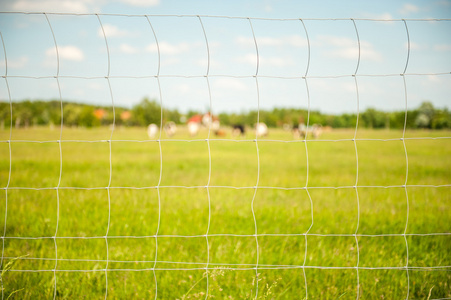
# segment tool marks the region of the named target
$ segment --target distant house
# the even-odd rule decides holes
[[[99,108],[101,109],[95,109],[93,113],[96,119],[101,120],[105,118],[107,114],[107,112],[103,109]]]
[[[207,113],[203,115],[199,114],[193,115],[192,117],[188,119],[187,123],[198,123],[203,125],[207,127],[209,126],[210,118],[210,113]],[[219,123],[219,119],[217,116],[213,115],[212,118],[211,117],[213,123],[212,124],[216,122]]]
[[[122,113],[121,111],[120,118],[123,121],[128,121],[131,117],[132,115],[130,111],[123,111]]]
[[[202,119],[203,119],[202,115],[198,114],[195,115],[188,119],[187,124],[192,123],[200,123],[198,124],[202,123]]]

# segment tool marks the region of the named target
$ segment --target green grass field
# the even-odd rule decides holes
[[[237,142],[228,134],[227,141],[210,139],[211,175],[209,184],[209,154],[205,128],[193,141],[162,141],[162,170],[160,188],[156,190],[160,177],[160,153],[158,141],[135,142],[148,139],[144,128],[116,128],[111,145],[111,188],[108,196],[110,173],[109,142],[74,142],[81,140],[106,140],[111,137],[109,128],[86,129],[64,128],[62,148],[62,173],[59,194],[59,219],[56,187],[60,173],[59,130],[45,128],[13,129],[11,148],[12,167],[9,179],[9,143],[0,142],[0,186],[10,188],[0,193],[0,234],[4,231],[6,199],[7,194],[7,214],[3,267],[10,261],[13,271],[3,272],[4,296],[19,299],[52,299],[54,292],[54,271],[56,265],[56,298],[103,299],[107,290],[109,299],[152,299],[157,291],[160,299],[205,298],[207,291],[211,299],[252,299],[257,289],[255,266],[258,258],[258,299],[304,299],[308,288],[308,299],[356,299],[358,289],[361,299],[406,299],[431,299],[451,297],[451,235],[411,235],[451,232],[450,185],[451,173],[451,139],[409,139],[405,141],[408,157],[407,199],[405,187],[406,160],[401,131],[358,130],[358,139],[394,139],[390,140],[358,140],[358,189],[353,188],[356,182],[356,151],[352,140],[328,142],[323,140],[353,139],[354,130],[336,130],[324,133],[318,141],[307,140],[308,156],[308,192],[304,189],[307,177],[306,149],[303,141],[284,143],[269,140],[293,141],[291,133],[273,129],[269,136],[258,141],[260,167],[258,188],[253,201],[258,171],[256,144],[252,141]],[[407,131],[406,137],[430,137],[451,136],[450,131]],[[182,127],[172,139],[191,139]],[[407,212],[408,273],[406,272],[407,252],[404,234]],[[0,136],[1,141],[9,140],[9,130],[2,130]],[[29,143],[16,140],[55,141],[50,143]],[[158,244],[157,262],[153,271],[157,240]],[[258,253],[257,248],[253,210],[257,227]],[[57,259],[53,237],[56,233]],[[20,272],[16,270],[33,270],[37,272]],[[254,139],[249,131],[246,139]]]

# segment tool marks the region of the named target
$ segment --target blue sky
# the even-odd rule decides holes
[[[213,112],[257,109],[257,91],[255,81],[257,54],[249,21],[245,19],[218,18],[205,16],[201,18],[208,40],[209,52],[199,18],[167,16],[162,15],[200,15],[259,18],[284,18],[293,20],[251,20],[257,42],[259,64],[258,73],[260,107],[307,107],[307,93],[303,78],[309,66],[307,75],[312,109],[316,109],[329,113],[357,112],[356,89],[354,80],[359,54],[356,32],[351,18],[392,19],[406,19],[410,37],[410,58],[406,74],[430,74],[426,75],[406,75],[409,108],[417,107],[423,100],[429,100],[439,107],[450,107],[451,81],[451,21],[414,21],[409,19],[436,19],[451,18],[451,1],[230,1],[96,0],[70,1],[42,0],[0,1],[0,11],[31,12],[56,12],[148,15],[157,37],[161,55],[159,60],[156,42],[147,18],[142,16],[131,17],[99,15],[109,44],[110,64],[110,78],[115,104],[130,107],[145,97],[159,99],[159,89],[155,75],[159,74],[164,106],[185,111],[190,109],[207,110],[210,102],[206,78],[209,53],[209,76]],[[107,81],[104,77],[108,75],[108,55],[99,21],[95,15],[81,16],[48,14],[58,46],[60,83],[63,99],[106,105],[111,103]],[[13,100],[30,99],[58,99],[58,89],[54,77],[57,73],[57,58],[52,35],[44,14],[0,14],[0,28],[7,53],[8,79]],[[371,107],[384,110],[402,110],[405,104],[403,79],[398,75],[404,72],[407,55],[407,36],[404,21],[377,21],[355,20],[360,39],[360,60],[357,76],[361,110]],[[308,58],[307,35],[299,18],[345,18],[349,20],[304,20],[310,43],[310,62]],[[0,99],[8,100],[4,79],[0,84]],[[0,73],[5,75],[5,56],[0,53]],[[25,76],[50,78],[24,78]]]

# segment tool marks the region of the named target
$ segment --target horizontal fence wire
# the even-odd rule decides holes
[[[401,19],[383,18],[272,18],[250,17],[231,16],[215,15],[208,15],[170,14],[128,14],[106,13],[77,13],[55,12],[36,12],[14,11],[7,12],[4,11],[0,14],[14,14],[43,15],[45,14],[50,15],[58,15],[81,16],[101,16],[144,17],[142,18],[151,17],[178,17],[182,18],[186,17],[197,18],[221,18],[228,19],[257,20],[280,21],[294,21],[298,20],[311,21],[347,21],[351,20],[362,21],[376,21],[387,22],[396,21],[400,22],[407,21],[451,21],[451,18],[405,18]]]
[[[177,264],[200,265],[204,265],[209,264],[217,266],[255,266],[255,264],[245,263],[224,263],[206,262],[166,261],[157,261],[157,263],[166,264]],[[420,270],[424,269],[431,270],[442,270],[450,269],[451,266],[409,266],[408,269],[416,269]],[[86,262],[108,262],[104,259],[82,259],[62,258],[58,258],[58,261]],[[118,260],[110,259],[107,261],[114,263],[154,263],[154,260]],[[14,257],[4,257],[4,259],[37,260],[55,261],[57,259],[55,258],[29,257],[22,257],[18,258]],[[302,265],[289,265],[259,264],[259,266],[266,267],[295,267],[293,268],[305,267]],[[395,269],[406,269],[406,267],[366,267],[358,267],[356,268],[369,269],[382,269],[386,268]],[[329,266],[310,266],[306,265],[305,268],[317,268],[321,267],[328,268],[332,268]],[[354,269],[357,267],[348,267],[344,266],[342,267],[331,267],[334,268],[350,268]]]
[[[241,268],[233,267],[226,267],[226,269],[233,270],[240,270],[245,271],[261,269],[263,270],[286,269],[313,269],[336,270],[359,270],[357,269],[366,270],[400,270],[437,271],[451,271],[451,266],[437,267],[365,267],[352,267],[354,266],[346,267],[320,266],[305,266],[301,265],[297,266],[291,266],[275,265],[271,266],[259,265],[259,267],[239,267]],[[185,271],[208,270],[214,270],[219,268],[217,267],[195,267],[191,268],[149,268],[131,269],[133,268],[125,269],[111,269],[113,268],[105,269],[100,268],[98,269],[75,269],[71,270],[57,269],[49,269],[29,270],[13,269],[7,271],[14,272],[64,272],[128,272],[133,271],[137,272],[142,271]],[[216,264],[210,262],[211,266]],[[248,264],[252,266],[256,264]],[[205,265],[208,263],[202,263]],[[172,262],[176,264],[177,262]]]
[[[382,77],[415,76],[435,76],[450,75],[451,72],[440,72],[438,73],[417,73],[395,74],[361,74],[357,75],[353,74],[336,75],[314,76],[282,76],[260,75],[238,75],[216,74],[207,75],[211,77],[242,78],[256,78],[283,79],[331,79],[353,77]],[[205,78],[205,75],[185,75],[169,74],[167,75],[154,75],[132,76],[121,75],[101,76],[87,76],[65,75],[59,75],[58,78],[77,79],[84,79],[88,80],[93,79],[103,79],[107,78],[116,79],[138,79],[161,78]],[[3,75],[2,78],[8,77],[11,78],[36,79],[52,79],[57,77],[55,76],[38,76],[16,75],[9,75],[7,76]]]
[[[307,236],[330,237],[355,237],[353,236],[362,237],[394,237],[399,236],[403,237],[404,235],[409,236],[447,236],[451,235],[451,233],[447,232],[441,233],[403,233],[395,234],[397,233],[389,234],[334,234],[298,233],[274,234],[270,233],[264,234],[232,234],[224,233],[214,234],[192,235],[165,235],[159,234],[158,237],[165,238],[187,238],[216,237],[241,237],[276,236]],[[109,239],[123,239],[127,238],[131,239],[154,238],[158,235],[149,235],[147,236],[76,236],[59,236],[55,237],[51,236],[37,237],[30,237],[10,236],[0,237],[3,239],[20,239],[27,240],[50,239],[105,239],[105,237]]]
[[[118,189],[143,190],[148,189],[173,189],[177,188],[184,189],[197,189],[206,188],[208,187],[203,185],[195,186],[183,186],[179,185],[169,186],[160,185],[158,186],[136,187],[117,187],[113,186],[109,187],[63,187],[65,186],[57,187],[43,187],[39,188],[27,187],[4,187],[3,190],[55,190],[59,189],[64,190],[95,190]],[[259,189],[288,190],[296,190],[319,189],[344,189],[367,188],[389,189],[390,188],[403,188],[407,187],[412,188],[418,187],[431,188],[440,188],[451,187],[451,184],[435,185],[419,184],[415,185],[411,184],[412,185],[392,185],[388,186],[366,185],[333,186],[309,186],[308,188],[304,187],[292,187],[262,186],[258,186]],[[257,186],[223,186],[209,185],[208,188],[213,188],[234,189],[238,190],[247,189],[255,189]]]
[[[204,142],[208,139],[169,139],[147,140],[123,140],[119,139],[97,140],[64,140],[66,139],[58,140],[18,140],[12,139],[10,140],[0,140],[0,143],[98,143],[121,142],[141,143],[162,142]],[[308,140],[308,142],[329,142],[370,141],[385,142],[392,141],[415,140],[428,140],[451,139],[451,137],[444,136],[442,137],[422,137],[400,138],[380,139],[370,138],[336,139],[322,139]],[[263,139],[259,139],[259,142],[290,143],[306,143],[306,140],[279,140]],[[245,139],[239,140],[227,139],[223,139],[209,138],[208,141],[213,142],[217,141],[220,142],[256,142],[256,139]]]

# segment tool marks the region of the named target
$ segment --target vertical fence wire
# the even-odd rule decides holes
[[[258,136],[260,121],[260,96],[258,79],[259,65],[259,60],[260,60],[257,42],[251,19],[248,18],[255,46],[256,52],[256,71],[254,75],[255,79],[257,98],[257,113],[256,134],[255,141],[257,156],[257,177],[252,200],[251,207],[254,223],[255,233],[254,233],[256,245],[256,253],[255,276],[255,299],[259,298],[258,297],[258,289],[259,275],[258,271],[259,259],[259,254],[258,231],[257,222],[254,207],[254,205],[257,193],[260,175],[260,159],[258,143]]]
[[[160,80],[161,58],[160,48],[157,36],[148,15],[146,15],[146,20],[147,20],[153,34],[156,44],[158,56],[158,63],[156,76],[160,101],[160,117],[159,136],[158,140],[159,150],[159,160],[160,164],[159,169],[159,177],[158,182],[156,188],[157,192],[158,204],[158,213],[157,228],[155,234],[155,253],[154,260],[153,271],[155,286],[155,300],[158,296],[158,282],[155,269],[157,264],[158,256],[158,237],[161,221],[161,200],[160,187],[162,178],[163,166],[163,162],[161,142],[162,135],[163,119],[163,102],[161,85]]]
[[[310,194],[308,190],[309,172],[309,161],[307,141],[307,137],[308,129],[310,121],[310,94],[308,82],[307,78],[310,66],[311,52],[309,35],[303,19],[300,19],[307,39],[308,52],[307,63],[306,69],[303,78],[305,82],[306,91],[308,108],[307,109],[307,113],[306,132],[304,137],[304,141],[306,156],[306,175],[305,190],[310,202],[311,223],[304,235],[305,244],[304,253],[304,259],[302,268],[304,277],[305,291],[305,299],[308,299],[308,289],[307,278],[305,268],[307,259],[308,247],[308,240],[307,236],[309,232],[313,226],[314,222],[313,201]]]
[[[210,192],[209,188],[211,180],[211,170],[212,172],[211,163],[211,151],[210,144],[211,128],[213,120],[212,104],[212,100],[211,89],[209,80],[210,62],[210,50],[207,36],[202,20],[200,16],[198,16],[199,21],[202,28],[203,34],[205,39],[207,54],[207,67],[205,76],[208,89],[209,103],[209,116],[208,135],[206,140],[208,149],[209,163],[209,170],[208,179],[206,187],[208,204],[208,218],[207,229],[205,234],[207,249],[207,261],[205,269],[206,285],[206,292],[205,299],[208,299],[209,295],[209,276],[208,271],[210,260],[210,250],[209,241],[208,237],[210,228],[211,220],[211,199]]]
[[[59,52],[55,34],[53,28],[49,19],[46,13],[44,13],[46,19],[50,29],[53,39],[55,47],[57,65],[55,79],[57,84],[60,104],[60,111],[61,115],[60,126],[60,133],[59,140],[57,141],[59,148],[59,158],[60,162],[59,167],[59,174],[57,186],[55,187],[57,202],[57,212],[56,225],[55,232],[53,237],[55,250],[55,263],[53,272],[54,274],[54,288],[53,299],[55,300],[57,295],[57,278],[56,271],[58,264],[58,253],[57,240],[56,238],[58,233],[59,223],[60,201],[59,189],[61,184],[62,172],[62,146],[61,144],[64,120],[63,111],[63,106],[61,88],[59,80],[60,62]]]
[[[5,188],[4,187],[5,193],[5,207],[4,224],[4,228],[2,238],[2,253],[0,265],[2,271],[4,267],[4,257],[5,241],[7,224],[8,202],[8,189],[10,185],[11,180],[12,158],[12,153],[11,144],[12,136],[13,116],[12,101],[10,89],[8,79],[8,64],[7,53],[5,44],[2,33],[0,30],[0,37],[2,42],[3,50],[5,58],[5,73],[3,77],[5,81],[9,101],[10,117],[10,125],[8,145],[9,163],[9,168],[7,184]],[[0,272],[0,278],[1,288],[2,300],[4,299],[4,291],[3,272]]]
[[[355,243],[356,241],[357,256],[356,267],[355,265],[357,282],[356,291],[356,299],[358,300],[360,297],[360,279],[359,272],[360,250],[357,235],[360,223],[360,203],[358,190],[359,168],[359,161],[357,143],[356,141],[359,121],[360,111],[360,100],[358,84],[357,77],[357,73],[360,65],[361,55],[361,46],[359,34],[355,20],[351,19],[353,23],[356,34],[358,46],[358,58],[356,68],[353,76],[355,84],[356,96],[356,109],[357,107],[356,123],[353,141],[355,150],[356,168],[355,191],[356,195],[357,211],[357,220],[356,229],[354,233]]]
[[[108,293],[108,277],[109,257],[109,253],[108,236],[110,227],[111,213],[111,199],[110,190],[112,178],[112,140],[114,132],[115,126],[115,109],[113,93],[110,81],[110,52],[107,38],[105,32],[104,27],[98,14],[96,14],[105,42],[107,54],[108,61],[107,62],[107,74],[105,78],[107,82],[112,105],[113,121],[111,131],[110,139],[107,141],[109,145],[109,175],[108,186],[106,187],[108,200],[108,219],[106,231],[104,238],[105,239],[106,251],[105,279],[105,299],[107,299]]]
[[[405,76],[406,71],[409,65],[410,51],[411,44],[410,43],[410,36],[407,24],[403,18],[403,22],[405,26],[407,38],[407,54],[405,67],[401,75],[403,80],[404,91],[405,101],[405,114],[403,131],[402,136],[402,140],[405,154],[406,166],[405,178],[404,187],[406,198],[406,222],[404,232],[403,234],[406,246],[406,265],[405,265],[407,281],[407,291],[406,300],[410,299],[409,298],[410,290],[410,279],[408,265],[409,267],[409,247],[406,235],[408,227],[409,217],[409,210],[410,212],[409,203],[409,198],[407,188],[409,169],[408,154],[405,141],[405,135],[407,122],[408,104],[408,99],[407,86]]]

